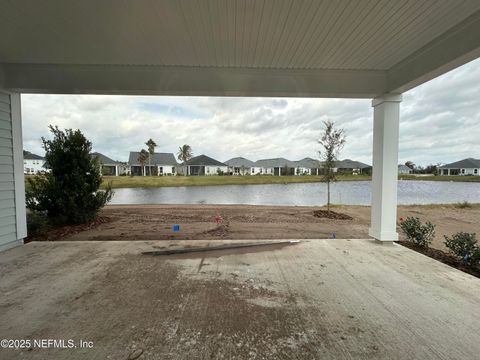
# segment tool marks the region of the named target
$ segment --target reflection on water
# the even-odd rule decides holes
[[[305,183],[299,184],[236,185],[148,188],[116,189],[111,204],[240,204],[263,205],[302,205],[313,206],[324,205],[326,201],[326,183]],[[454,203],[463,201],[480,202],[480,183],[420,181],[398,181],[398,204],[419,204]],[[348,181],[334,183],[331,187],[331,202],[336,204],[369,205],[371,194],[371,181]]]

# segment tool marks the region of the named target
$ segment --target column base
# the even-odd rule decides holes
[[[398,241],[398,232],[394,231],[381,232],[371,228],[369,228],[369,235],[378,241],[383,242],[391,242]]]

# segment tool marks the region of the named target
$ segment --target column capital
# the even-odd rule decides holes
[[[372,107],[375,107],[381,104],[386,102],[395,103],[400,103],[402,100],[402,94],[399,94],[387,93],[373,99],[372,102]]]

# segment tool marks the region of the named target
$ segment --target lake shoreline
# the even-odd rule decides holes
[[[326,204],[327,196],[327,184],[319,182],[315,183],[270,184],[259,184],[255,186],[235,185],[216,186],[212,185],[198,186],[127,188],[115,188],[111,203],[128,205],[141,204],[218,204],[229,205],[233,204],[254,205],[299,206],[322,206]],[[421,204],[458,203],[468,201],[473,203],[480,202],[480,183],[464,182],[454,182],[398,181],[398,204],[402,205]],[[371,199],[372,185],[371,181],[342,181],[333,183],[330,187],[331,203],[346,205],[371,205]]]
[[[171,187],[200,186],[251,185],[280,184],[311,183],[317,183],[322,182],[321,176],[259,176],[254,175],[250,176],[190,176],[192,177],[176,176],[145,177],[137,176],[133,177],[129,176],[103,176],[102,188],[106,188],[109,183],[114,189],[119,188],[148,188]],[[480,182],[480,176],[430,176],[400,175],[399,180],[455,182]],[[371,176],[365,175],[339,175],[338,182],[357,181],[371,181]]]

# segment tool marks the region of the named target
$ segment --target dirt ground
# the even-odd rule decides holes
[[[368,238],[368,229],[370,222],[370,208],[365,206],[336,206],[334,210],[351,216],[353,220],[324,219],[313,216],[318,207],[286,206],[215,205],[148,205],[130,206],[117,205],[105,207],[101,212],[101,216],[109,218],[110,222],[102,223],[96,227],[59,240],[169,240],[250,239],[311,239],[328,238],[363,239]],[[398,206],[398,217],[416,216],[423,220],[431,220],[436,226],[436,237],[431,247],[444,250],[443,235],[450,235],[459,231],[480,233],[480,207],[460,209],[453,206]],[[179,230],[174,232],[174,225],[179,225]]]

